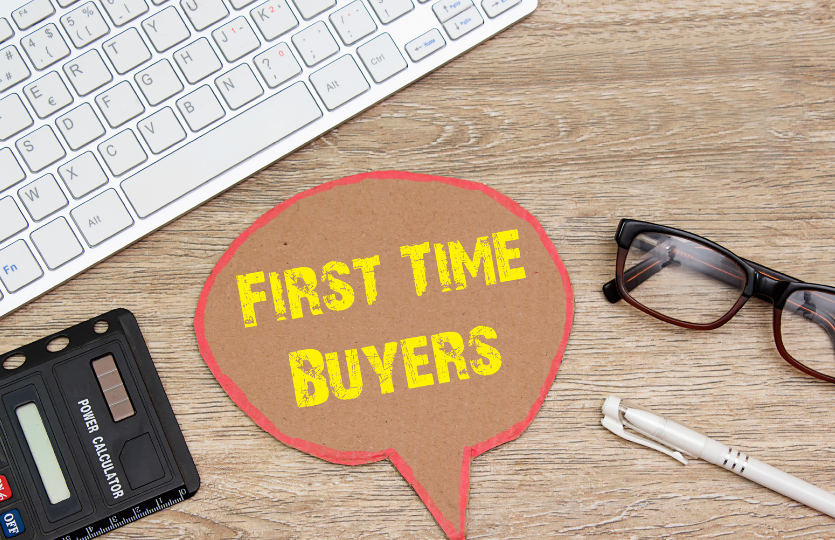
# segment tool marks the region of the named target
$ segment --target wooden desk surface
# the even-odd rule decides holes
[[[5,351],[119,306],[136,313],[203,481],[196,498],[111,533],[108,538],[236,539],[241,538],[443,538],[443,533],[414,492],[388,462],[356,467],[333,465],[285,446],[258,428],[221,390],[198,353],[192,322],[201,285],[227,245],[257,217],[294,194],[335,178],[371,170],[395,169],[458,177],[485,183],[516,200],[539,219],[558,249],[576,290],[574,326],[559,374],[536,420],[520,438],[473,460],[468,524],[470,538],[510,538],[835,537],[835,520],[701,461],[685,467],[653,451],[620,440],[600,426],[600,407],[605,396],[616,393],[688,422],[697,429],[831,491],[835,491],[835,386],[805,376],[782,360],[773,343],[770,306],[754,299],[723,329],[698,333],[663,324],[624,304],[608,305],[599,289],[614,274],[614,231],[620,217],[641,218],[699,232],[745,257],[811,282],[835,284],[835,2],[828,0],[785,2],[773,0],[619,0],[542,0],[539,9],[521,23],[224,194],[1,321],[0,342]]]

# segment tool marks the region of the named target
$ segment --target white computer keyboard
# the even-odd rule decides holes
[[[343,122],[514,23],[537,8],[537,0],[111,0],[35,0],[20,6],[13,0],[0,0],[0,318]]]

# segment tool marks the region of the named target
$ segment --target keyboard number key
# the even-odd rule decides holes
[[[49,125],[45,125],[24,137],[18,140],[15,144],[18,151],[21,155],[29,168],[33,173],[41,170],[63,158],[66,154],[62,146]]]
[[[112,81],[112,75],[106,66],[98,51],[94,49],[71,61],[63,66],[63,70],[67,78],[76,91],[81,96],[85,96]]]
[[[107,183],[108,179],[92,152],[86,152],[73,160],[59,166],[58,172],[70,193],[75,199],[79,199],[83,197]]]
[[[414,6],[411,0],[370,0],[371,5],[382,23],[387,24],[391,22],[414,9]]]
[[[270,88],[274,88],[301,73],[302,70],[286,43],[283,42],[254,57],[254,62],[258,70],[265,82]]]
[[[84,250],[64,217],[60,217],[33,232],[30,237],[35,247],[48,267],[54,270],[82,254]]]
[[[89,2],[67,14],[62,16],[60,20],[64,29],[72,41],[76,48],[81,48],[93,42],[109,33],[109,27],[100,12],[97,6],[93,2]]]
[[[11,94],[0,100],[0,141],[4,141],[30,126],[33,124],[32,118],[28,112],[17,94]],[[0,186],[1,191],[3,186]]]
[[[185,119],[192,131],[196,132],[202,129],[223,117],[225,112],[209,86],[203,86],[182,98],[176,102],[178,109]]]
[[[93,247],[131,226],[134,222],[115,190],[110,189],[74,209],[70,213],[73,220],[89,246]]]
[[[368,90],[370,87],[351,55],[346,55],[310,75],[310,80],[326,107],[331,111],[336,108]]]
[[[121,26],[140,16],[148,11],[148,6],[144,0],[102,0],[102,4],[109,16],[115,26]]]
[[[13,293],[19,290],[42,276],[43,272],[28,246],[24,240],[19,240],[0,250],[0,279],[8,290]]]
[[[126,129],[115,136],[103,142],[98,145],[98,150],[111,172],[115,176],[119,176],[134,168],[147,160],[147,155],[140,144],[132,130]]]
[[[357,52],[375,82],[380,83],[384,81],[407,68],[407,64],[400,53],[397,47],[388,33],[385,33],[373,39],[362,46],[358,47]]]
[[[273,40],[292,29],[298,26],[298,21],[285,0],[271,0],[256,7],[250,11],[250,15],[261,33],[267,41]]]
[[[31,217],[35,221],[40,221],[68,204],[67,200],[52,174],[48,174],[40,178],[23,187],[18,190],[18,196],[23,203]]]
[[[23,59],[20,56],[15,46],[9,46],[0,51],[0,92],[1,92],[28,78],[31,74]]]
[[[43,70],[70,54],[70,50],[63,38],[60,34],[55,24],[50,23],[22,39],[21,43],[24,49],[32,63],[37,70]]]
[[[24,30],[34,25],[50,16],[56,11],[49,0],[32,0],[32,1],[18,8],[12,12],[12,17],[20,30]]]

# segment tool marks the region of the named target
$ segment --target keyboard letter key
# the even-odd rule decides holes
[[[266,40],[270,41],[298,26],[298,20],[288,6],[286,0],[271,0],[258,6],[250,11],[250,15]]]
[[[305,20],[309,20],[320,13],[329,9],[336,5],[336,0],[294,0],[295,5]]]
[[[48,267],[53,271],[83,253],[82,247],[65,218],[60,217],[30,234],[33,243]]]
[[[71,161],[60,166],[58,169],[59,174],[70,193],[75,199],[79,199],[83,197],[107,183],[108,179],[95,157],[91,152],[86,152]]]
[[[76,225],[81,232],[90,247],[94,247],[134,224],[133,220],[115,190],[110,189],[74,209],[70,213]]]
[[[174,54],[175,60],[187,80],[191,84],[195,84],[211,74],[217,72],[223,66],[206,38],[200,38]]]
[[[98,145],[98,149],[103,158],[114,176],[119,176],[132,169],[147,160],[147,156],[133,132],[129,128]]]
[[[176,102],[178,108],[192,131],[196,132],[202,129],[223,117],[225,112],[209,86],[202,86],[197,90],[187,95]]]
[[[263,90],[248,64],[241,64],[236,68],[216,79],[215,83],[230,108],[234,110],[239,108],[255,99],[263,94]]]
[[[31,117],[17,94],[11,94],[0,100],[0,141],[5,141],[33,124]]]
[[[259,47],[260,42],[247,21],[244,17],[239,17],[223,25],[212,32],[212,36],[224,56],[228,62],[233,62]]]
[[[145,109],[128,81],[123,81],[96,97],[95,101],[111,127],[115,128],[120,126],[143,113]]]
[[[136,28],[130,28],[112,39],[104,43],[103,48],[118,74],[123,74],[151,59],[151,54],[141,37]]]
[[[135,82],[140,89],[151,106],[155,106],[170,97],[182,91],[184,87],[171,65],[167,59],[163,59],[135,75]]]
[[[137,124],[137,128],[154,154],[158,154],[166,150],[175,144],[186,138],[186,133],[177,119],[173,111],[170,107],[165,107]]]
[[[56,123],[64,138],[70,148],[75,151],[104,135],[105,130],[89,103],[83,103],[83,104],[57,119]]]
[[[73,99],[58,73],[54,71],[24,87],[24,93],[35,111],[39,118],[44,118],[63,108],[72,103]]]
[[[0,251],[0,279],[9,291],[13,293],[19,290],[42,276],[43,272],[40,266],[32,254],[31,251],[24,240],[18,240]]]
[[[66,154],[64,150],[50,126],[45,125],[16,142],[16,147],[22,156],[28,167],[33,173],[41,170],[63,158]]]
[[[25,174],[15,158],[12,152],[9,148],[2,148],[0,151],[0,192],[13,186],[25,178]]]
[[[142,22],[142,27],[151,41],[157,52],[163,52],[187,39],[191,34],[174,6],[170,6]]]
[[[94,49],[64,65],[63,69],[66,76],[76,91],[81,96],[85,96],[112,81],[112,75],[106,66],[98,51]]]
[[[310,80],[326,107],[331,111],[336,108],[368,90],[370,87],[351,55],[346,55],[310,75]]]
[[[48,174],[23,187],[18,190],[18,195],[21,200],[34,221],[39,221],[67,205],[67,200],[52,174]]]
[[[200,31],[212,25],[222,19],[229,15],[229,11],[221,0],[180,0],[181,7],[197,31]]]

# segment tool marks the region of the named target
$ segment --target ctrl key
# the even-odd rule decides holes
[[[25,526],[19,511],[15,508],[4,513],[0,519],[0,523],[2,523],[2,527],[5,538],[13,538],[25,532]]]

